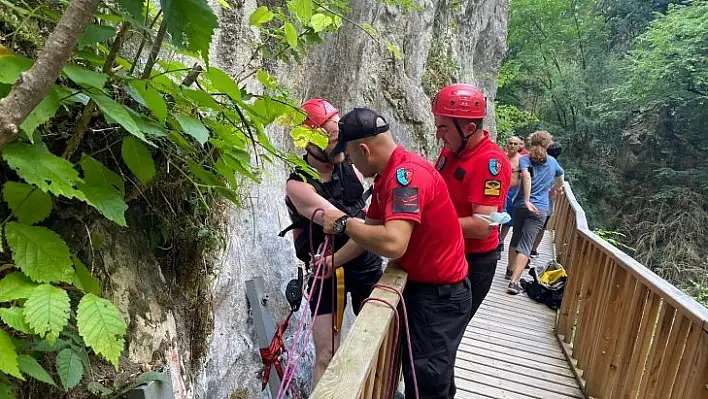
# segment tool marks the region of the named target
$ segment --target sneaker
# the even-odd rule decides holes
[[[508,269],[506,269],[505,278],[506,280],[510,280],[513,274],[513,271],[512,271]]]
[[[507,293],[512,295],[516,295],[522,291],[522,287],[521,287],[520,283],[518,283],[510,282],[507,289]]]
[[[530,254],[530,258],[536,258],[538,256],[538,252],[534,250],[532,250]]]

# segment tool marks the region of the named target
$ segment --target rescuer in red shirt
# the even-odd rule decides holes
[[[410,336],[420,398],[451,398],[455,397],[454,366],[457,349],[469,320],[471,296],[464,253],[464,243],[453,205],[442,178],[427,160],[396,145],[384,118],[370,109],[358,108],[342,117],[339,123],[339,143],[331,153],[331,157],[344,150],[358,170],[366,177],[376,176],[371,203],[365,221],[350,217],[337,210],[325,211],[323,228],[326,232],[348,235],[351,239],[338,251],[337,256],[344,256],[345,249],[351,252],[345,256],[354,256],[365,249],[373,253],[388,257],[408,273],[408,280],[403,294],[408,310]],[[403,360],[403,369],[407,398],[414,397],[411,363]]]
[[[468,264],[472,295],[472,307],[470,318],[475,314],[491,287],[497,263],[497,249],[499,241],[498,226],[474,215],[481,216],[503,211],[511,180],[511,165],[504,151],[490,139],[489,134],[482,126],[486,111],[486,99],[480,90],[469,84],[454,84],[442,88],[433,101],[431,110],[435,116],[436,137],[444,142],[444,146],[436,163],[436,168],[445,181],[465,238],[465,251]]]

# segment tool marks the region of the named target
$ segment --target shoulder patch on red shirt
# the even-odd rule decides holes
[[[410,213],[415,214],[419,212],[419,204],[418,187],[398,187],[392,190],[393,198],[392,204],[393,208],[392,210],[394,214],[399,213]]]
[[[494,158],[490,158],[489,160],[488,169],[492,176],[497,176],[500,172],[502,167],[502,163],[498,160]]]
[[[501,195],[501,182],[500,180],[488,179],[489,180],[485,180],[484,189],[484,195],[489,196],[495,196],[497,197]]]
[[[396,179],[399,184],[403,186],[407,186],[412,180],[414,173],[412,169],[408,168],[401,167],[396,170]]]
[[[446,163],[446,157],[445,155],[441,155],[437,163],[436,168],[439,171],[441,171],[444,167]]]

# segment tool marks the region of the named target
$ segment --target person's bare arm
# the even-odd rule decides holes
[[[355,240],[351,239],[335,253],[334,260],[334,267],[338,268],[356,258],[362,255],[366,250],[361,245],[357,244]],[[367,218],[365,223],[371,225],[381,225],[384,223],[380,220],[374,220]],[[332,257],[330,257],[327,262],[328,266],[332,266]]]
[[[482,239],[488,238],[494,226],[489,225],[487,222],[480,218],[472,216],[467,216],[465,217],[460,217],[459,220],[465,238]],[[473,213],[476,214],[488,215],[497,211],[497,207],[491,206],[475,205],[473,208]]]
[[[414,222],[406,220],[392,220],[380,225],[374,225],[366,223],[360,219],[348,218],[345,233],[359,245],[367,250],[379,255],[387,257],[391,259],[397,259],[405,254],[414,226]],[[323,228],[326,233],[333,233],[334,223],[343,214],[340,210],[325,211]]]
[[[336,210],[337,208],[328,201],[319,195],[311,185],[297,180],[289,180],[286,186],[286,194],[299,213],[308,219],[311,219],[315,210],[319,208],[326,210]],[[322,212],[318,212],[315,216],[314,222],[320,225],[323,225]]]
[[[524,169],[522,172],[522,183],[523,187],[524,203],[529,211],[535,213],[539,213],[538,209],[530,202],[531,184],[531,176],[528,170]]]

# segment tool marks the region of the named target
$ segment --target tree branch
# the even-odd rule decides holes
[[[154,42],[151,49],[151,52],[147,61],[141,77],[143,79],[149,78],[152,70],[159,54],[166,32],[167,26],[164,18],[161,23],[157,34]]]
[[[4,147],[11,139],[19,133],[19,127],[25,119],[47,94],[58,77],[63,66],[72,56],[73,51],[91,18],[99,0],[72,0],[67,7],[55,29],[50,35],[40,51],[34,64],[27,72],[21,74],[8,96],[0,100],[0,148]]]

